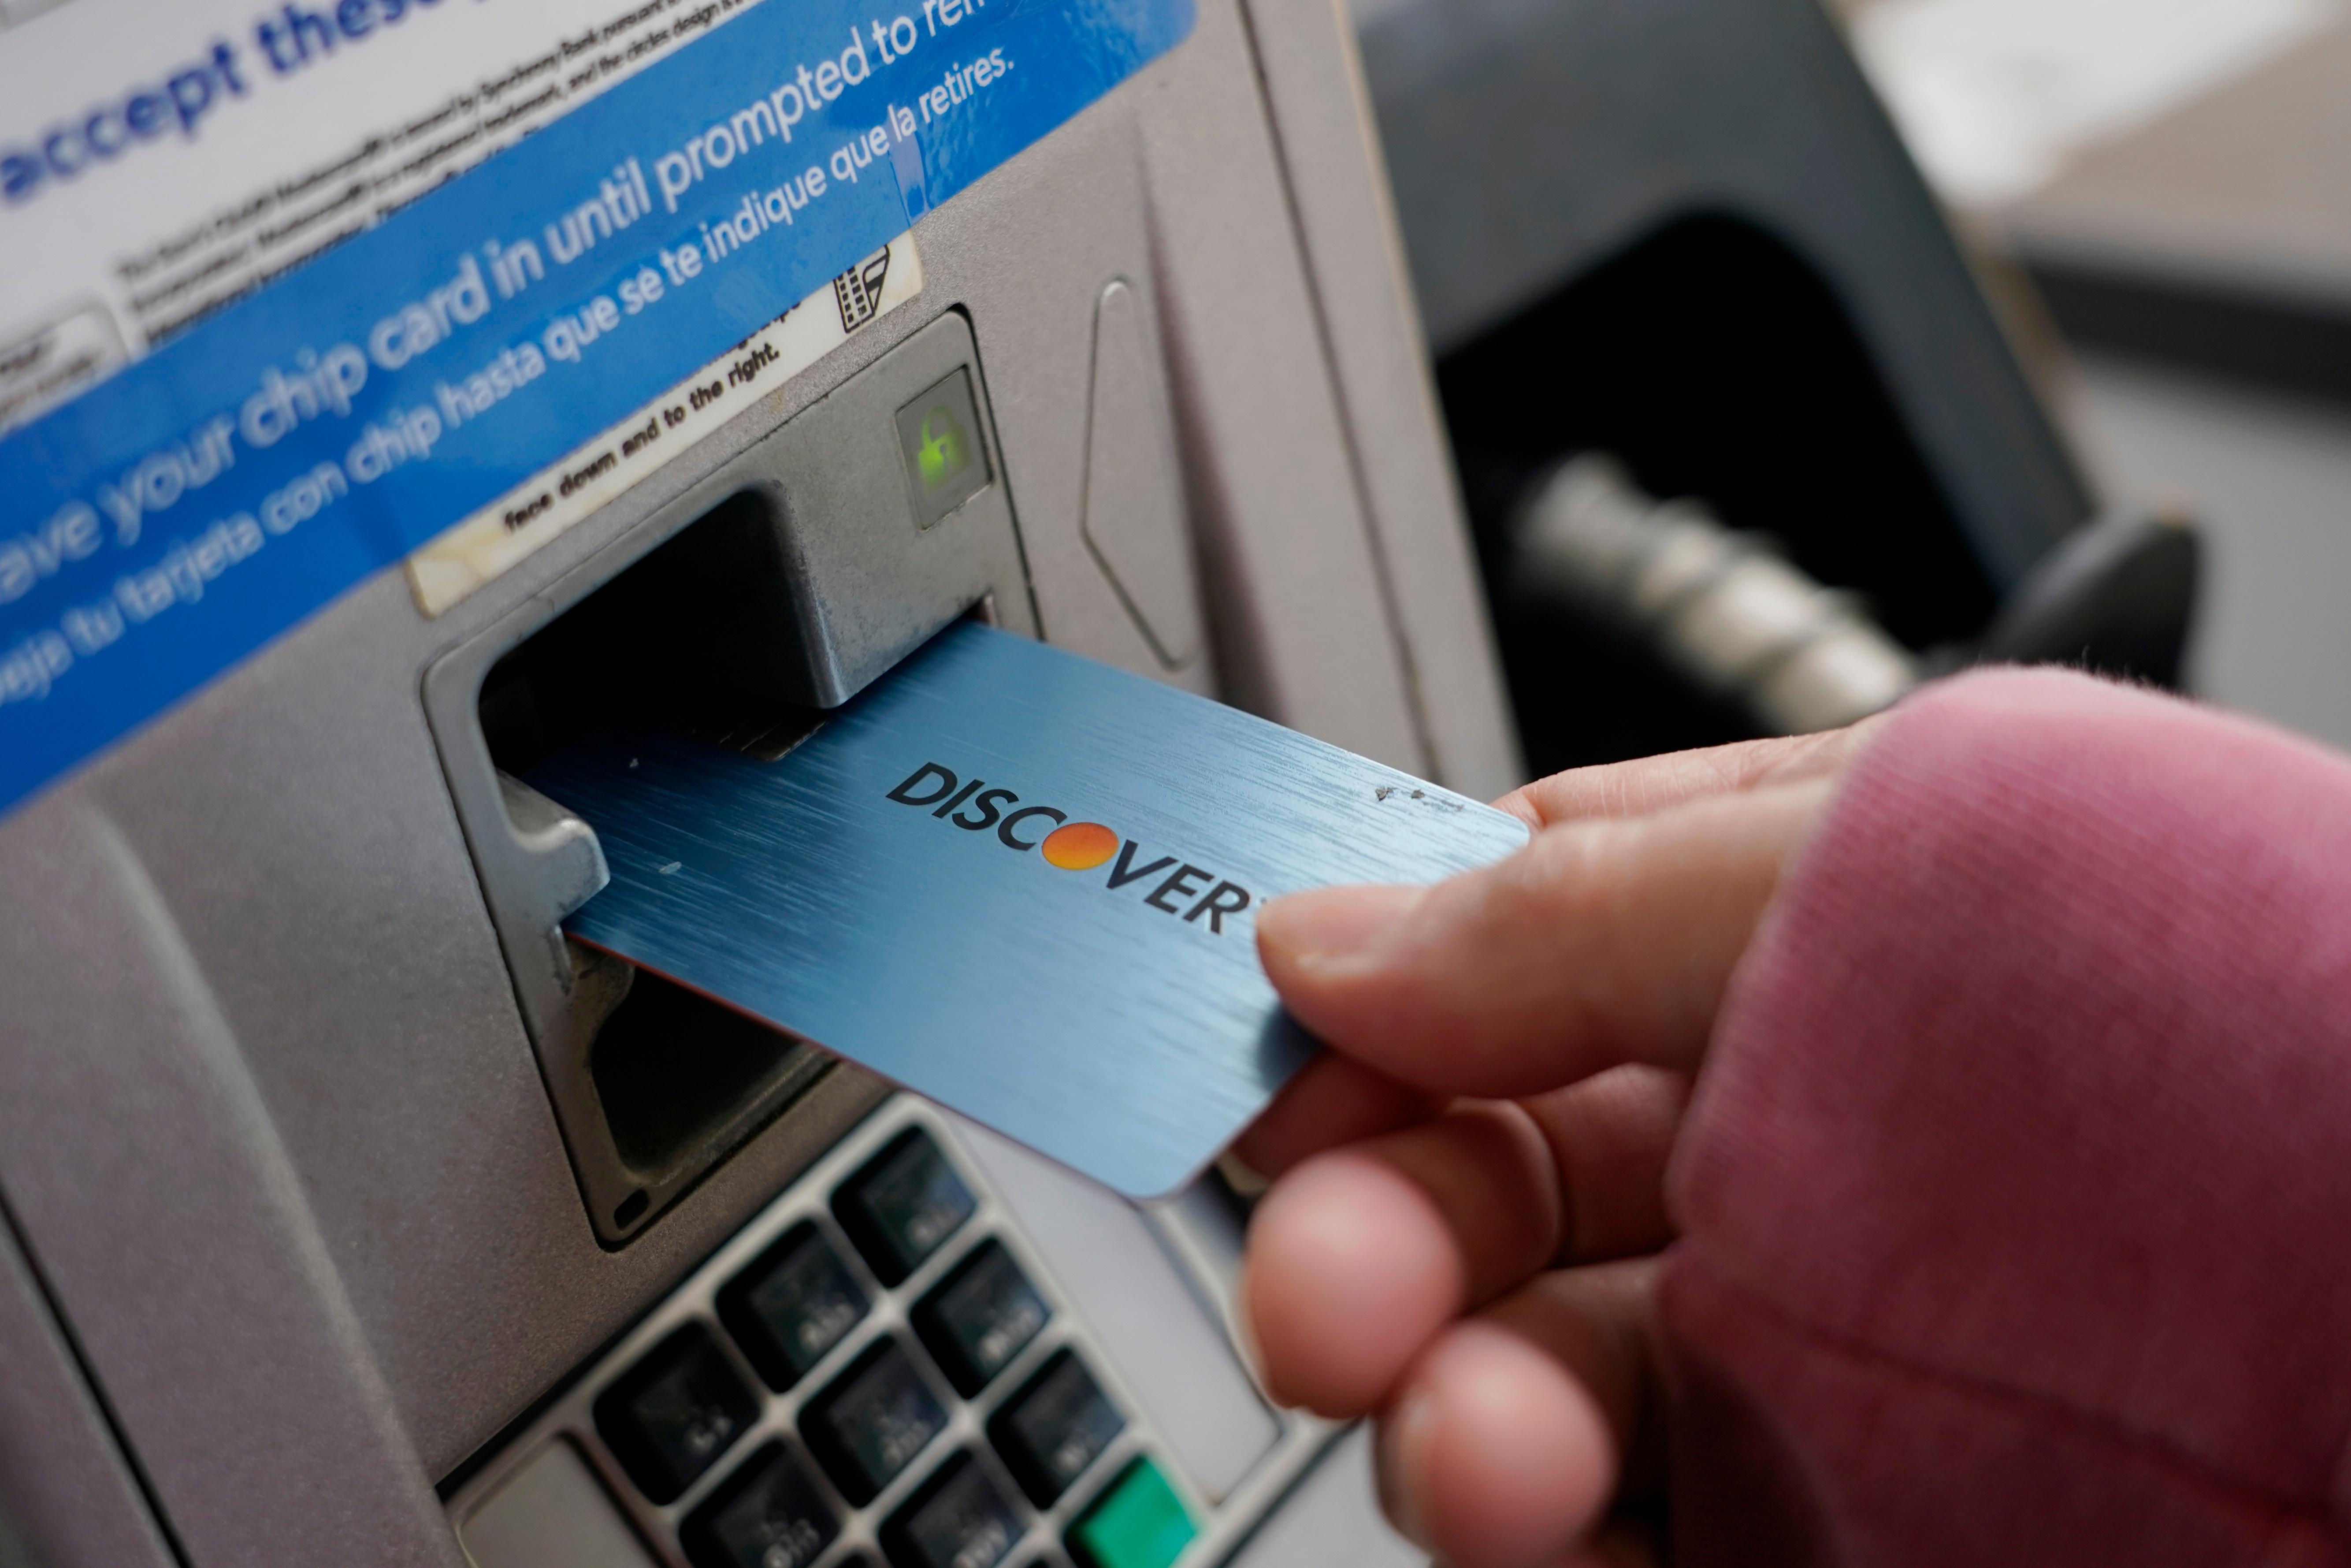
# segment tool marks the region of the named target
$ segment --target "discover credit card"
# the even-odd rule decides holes
[[[1253,913],[1272,896],[1325,884],[1431,882],[1510,854],[1529,835],[1516,818],[1239,711],[973,621],[954,624],[775,761],[645,728],[594,736],[534,768],[528,782],[586,819],[600,836],[612,880],[565,924],[573,936],[849,1058],[1132,1197],[1154,1197],[1183,1185],[1230,1141],[1315,1049],[1279,1004],[1255,952]]]

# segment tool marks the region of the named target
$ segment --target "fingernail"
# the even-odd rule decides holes
[[[1216,1171],[1231,1193],[1247,1205],[1262,1197],[1271,1185],[1271,1178],[1259,1170],[1236,1148],[1229,1148],[1216,1161]]]
[[[1270,902],[1259,915],[1259,929],[1261,938],[1287,950],[1295,959],[1309,963],[1330,963],[1362,957],[1395,930],[1426,891],[1416,887],[1378,885],[1321,889],[1285,896]]]
[[[1425,1550],[1433,1550],[1425,1528],[1425,1514],[1417,1489],[1423,1467],[1421,1460],[1437,1416],[1433,1397],[1422,1390],[1410,1390],[1381,1421],[1378,1429],[1376,1477],[1383,1509],[1397,1531]]]

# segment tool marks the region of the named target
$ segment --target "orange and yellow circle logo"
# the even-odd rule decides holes
[[[1064,824],[1046,836],[1041,843],[1042,857],[1057,869],[1074,871],[1091,870],[1105,863],[1117,851],[1121,841],[1119,835],[1103,824],[1087,821]]]

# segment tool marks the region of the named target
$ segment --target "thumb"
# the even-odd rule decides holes
[[[1397,1082],[1429,1092],[1493,1097],[1537,1093],[1627,1061],[1686,1070],[1697,1067],[1726,988],[1792,853],[1831,795],[1833,780],[1817,779],[1692,800],[1649,817],[1569,821],[1544,831],[1512,858],[1432,886],[1322,889],[1271,901],[1259,915],[1256,933],[1266,971],[1294,1016],[1330,1046]]]

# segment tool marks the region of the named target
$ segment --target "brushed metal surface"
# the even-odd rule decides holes
[[[1312,1050],[1279,1006],[1255,955],[1251,914],[1267,897],[1307,887],[1354,882],[1426,882],[1502,857],[1526,841],[1517,819],[1246,714],[968,621],[951,628],[774,764],[645,730],[608,732],[549,759],[529,781],[586,819],[602,841],[613,881],[567,923],[572,934],[813,1040],[1131,1196],[1176,1187],[1226,1144]],[[1048,863],[1040,842],[1061,821],[1106,825],[1116,852],[1076,870]]]

